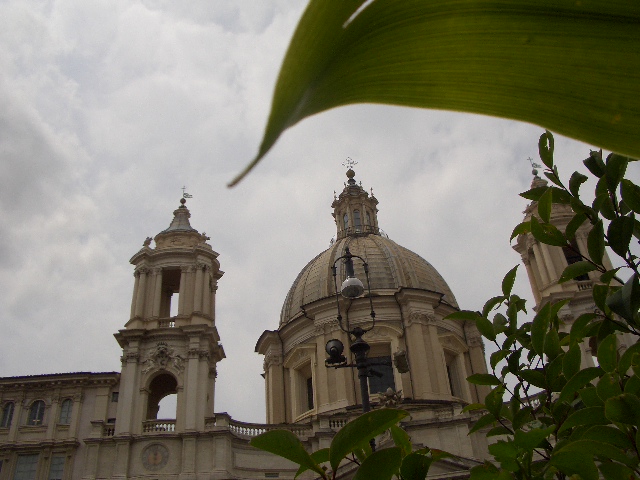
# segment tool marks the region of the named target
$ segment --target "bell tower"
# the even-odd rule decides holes
[[[166,431],[184,432],[204,430],[205,418],[213,416],[216,366],[225,356],[215,324],[215,295],[218,280],[223,276],[216,253],[208,243],[209,237],[190,226],[190,214],[183,197],[169,227],[154,237],[155,249],[151,245],[152,239],[147,237],[142,248],[129,260],[135,268],[130,320],[115,336],[123,350],[121,375],[115,431],[115,435],[137,435],[159,428],[157,418],[159,403],[166,395],[177,394],[176,420],[163,420],[161,428]]]

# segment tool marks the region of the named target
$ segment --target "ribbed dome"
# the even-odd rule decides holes
[[[289,291],[284,303],[281,314],[281,324],[287,323],[301,312],[300,307],[315,301],[335,294],[334,281],[331,269],[336,259],[344,255],[347,245],[352,254],[364,258],[369,265],[369,272],[372,293],[379,295],[392,294],[401,288],[417,288],[444,294],[443,301],[453,306],[458,307],[455,297],[442,277],[431,264],[415,253],[380,235],[371,234],[367,235],[349,236],[339,240],[328,249],[318,255],[300,272]],[[355,275],[367,285],[361,261],[354,259]],[[345,278],[344,265],[338,262],[338,285]]]

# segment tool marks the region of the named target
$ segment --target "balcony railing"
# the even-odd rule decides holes
[[[590,280],[585,280],[581,281],[577,281],[578,290],[581,291],[588,290],[593,288],[593,282]]]
[[[353,227],[351,226],[344,229],[338,231],[337,239],[341,239],[347,236],[353,236],[373,234],[382,236],[386,238],[389,238],[387,234],[384,231],[377,227],[369,225],[362,225]],[[331,245],[334,241],[332,238]]]
[[[143,422],[143,433],[166,433],[175,432],[175,420],[151,420]]]

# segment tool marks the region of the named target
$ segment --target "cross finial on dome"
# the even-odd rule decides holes
[[[527,157],[529,158],[527,159],[530,163],[532,167],[532,176],[533,174],[535,178],[536,177],[538,176],[538,168],[542,168],[542,165],[535,163],[531,157]]]

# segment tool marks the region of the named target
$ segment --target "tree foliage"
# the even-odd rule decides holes
[[[635,343],[619,355],[619,340],[621,332],[638,336],[640,328],[639,258],[630,250],[631,242],[640,239],[640,224],[634,215],[640,214],[640,188],[624,177],[630,158],[615,154],[603,159],[601,151],[593,151],[583,163],[597,180],[594,202],[587,204],[580,197],[580,186],[589,178],[578,172],[572,173],[567,186],[562,182],[553,158],[553,135],[547,131],[540,137],[539,150],[549,184],[524,192],[523,197],[537,202],[537,215],[515,227],[512,236],[529,233],[540,243],[572,249],[577,228],[586,223],[591,224],[587,240],[588,255],[565,268],[559,281],[564,282],[593,271],[599,280],[592,288],[595,311],[581,315],[565,326],[560,314],[568,300],[543,304],[531,321],[522,320],[526,310],[525,301],[512,292],[517,266],[506,275],[502,284],[502,294],[488,301],[481,312],[461,311],[447,318],[475,321],[481,335],[498,349],[490,356],[491,374],[469,376],[468,382],[493,386],[483,403],[466,408],[487,410],[471,431],[491,427],[486,435],[499,439],[488,448],[495,461],[472,469],[471,480],[541,479],[564,479],[573,475],[586,480],[639,479],[640,412],[640,344]],[[550,222],[554,204],[569,204],[574,216],[563,232]],[[584,341],[597,346],[597,367],[581,368],[581,345]],[[620,258],[625,267],[608,270],[603,260],[606,245]],[[625,283],[618,277],[622,269],[631,275]]]
[[[239,181],[267,152],[285,130],[308,116],[339,106],[357,103],[378,103],[479,113],[531,122],[573,138],[636,157],[640,156],[640,97],[637,93],[640,73],[640,3],[629,0],[463,0],[311,0],[296,29],[281,67],[263,140],[256,158],[232,183]]]
[[[489,360],[491,373],[470,375],[467,381],[492,387],[482,403],[468,405],[464,411],[481,410],[483,414],[470,430],[491,437],[489,452],[493,459],[471,469],[471,480],[561,480],[569,478],[617,480],[640,478],[640,343],[635,343],[620,353],[620,333],[640,336],[640,261],[631,249],[631,244],[640,240],[640,188],[625,177],[626,168],[634,160],[614,153],[603,159],[601,151],[592,152],[583,164],[597,180],[594,202],[584,203],[579,189],[589,178],[575,171],[566,184],[562,181],[553,157],[553,135],[547,131],[540,138],[539,151],[549,183],[520,194],[537,203],[536,215],[515,227],[511,237],[530,233],[538,242],[574,250],[573,240],[580,225],[591,224],[587,240],[588,254],[564,269],[559,282],[565,282],[587,273],[598,276],[591,291],[596,309],[564,324],[561,311],[569,300],[541,304],[533,319],[527,319],[526,301],[512,292],[518,267],[514,267],[502,280],[501,294],[488,300],[481,311],[459,311],[446,318],[474,322],[482,336],[496,347]],[[336,434],[329,449],[307,454],[299,439],[289,432],[268,432],[254,439],[252,445],[282,456],[300,465],[298,474],[310,469],[326,480],[335,478],[339,467],[346,461],[357,463],[356,479],[386,480],[395,477],[402,480],[424,480],[432,463],[450,454],[429,448],[412,451],[411,438],[396,424],[408,414],[400,410],[382,409],[368,413],[351,422]],[[570,205],[573,216],[563,232],[551,223],[554,204]],[[390,428],[395,446],[372,452],[368,441]],[[583,369],[581,345],[586,342],[596,346],[597,366]],[[603,259],[607,245],[619,257],[624,267],[608,269]]]

